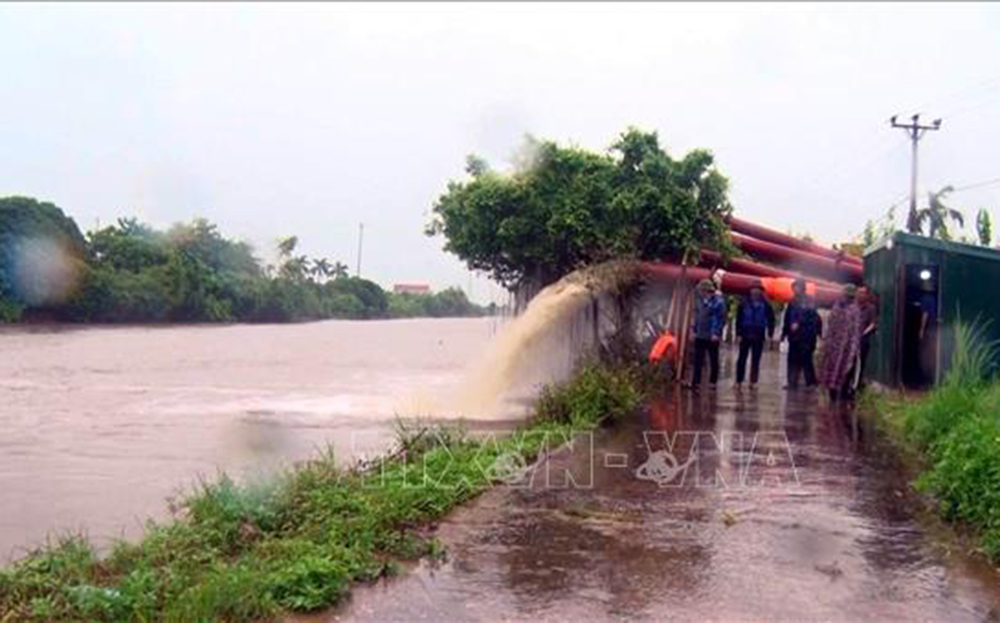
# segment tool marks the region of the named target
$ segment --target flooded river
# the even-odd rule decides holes
[[[455,386],[471,362],[490,342],[496,326],[491,318],[354,322],[334,321],[295,325],[96,328],[15,328],[0,332],[0,561],[44,541],[47,534],[82,529],[101,545],[118,536],[135,536],[145,518],[166,515],[166,497],[222,470],[242,478],[254,478],[331,446],[343,458],[383,450],[392,440],[395,414],[417,415]]]

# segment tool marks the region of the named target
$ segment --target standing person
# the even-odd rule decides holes
[[[693,320],[694,348],[694,369],[691,388],[697,391],[700,387],[705,356],[708,356],[710,368],[710,384],[714,386],[718,382],[719,370],[719,346],[726,319],[726,308],[724,298],[716,292],[715,285],[711,280],[706,279],[699,282]]]
[[[878,315],[878,308],[876,295],[867,289],[863,289],[860,298],[861,337],[860,354],[860,368],[858,376],[862,383],[864,379],[865,367],[872,340],[877,331]]]
[[[786,389],[797,390],[800,375],[804,374],[807,387],[815,387],[817,382],[813,360],[818,335],[822,332],[821,321],[813,301],[806,295],[806,281],[800,278],[793,283],[794,298],[787,306],[783,320],[782,339],[787,339],[789,344],[787,359],[787,382]]]
[[[937,331],[938,301],[936,293],[932,289],[930,281],[922,281],[918,304],[920,308],[920,320],[918,336],[919,343],[918,350],[920,376],[921,384],[932,385],[936,381]]]
[[[765,340],[773,338],[775,323],[774,313],[769,302],[765,298],[761,284],[755,284],[751,289],[748,297],[743,299],[737,310],[736,319],[736,334],[739,341],[735,388],[740,391],[745,377],[747,357],[751,355],[750,387],[754,390],[759,379],[759,368]]]
[[[818,381],[814,361],[818,340],[823,332],[823,321],[818,312],[815,297],[806,296],[806,310],[803,324],[804,352],[801,363],[806,385],[810,389],[818,386]]]
[[[846,285],[842,298],[836,303],[828,318],[828,334],[824,344],[824,357],[821,369],[822,383],[827,387],[831,401],[851,397],[853,388],[853,375],[849,373],[858,365],[857,360],[860,352],[861,332],[861,312],[855,301],[857,289],[855,285]]]

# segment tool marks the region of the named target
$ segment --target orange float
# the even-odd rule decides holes
[[[671,331],[665,331],[655,342],[649,354],[649,362],[656,363],[665,358],[669,361],[674,362],[676,357],[678,341]]]

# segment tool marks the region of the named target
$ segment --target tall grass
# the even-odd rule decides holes
[[[339,603],[353,583],[395,573],[399,559],[441,555],[441,546],[422,529],[455,507],[508,477],[510,467],[524,466],[547,448],[569,438],[572,430],[592,426],[605,416],[620,417],[638,406],[635,371],[589,366],[561,387],[549,389],[539,405],[541,415],[513,434],[497,439],[473,439],[455,430],[400,430],[400,451],[353,469],[340,469],[329,452],[267,483],[239,485],[226,477],[202,485],[181,503],[174,521],[149,524],[141,542],[119,544],[103,559],[83,538],[71,537],[37,550],[0,573],[0,623],[28,620],[132,621],[240,621],[272,619],[287,611],[312,611]]]
[[[979,322],[968,324],[958,322],[955,327],[955,349],[950,370],[941,385],[918,401],[891,400],[879,403],[878,408],[887,419],[901,429],[905,439],[927,458],[927,467],[917,480],[917,487],[934,496],[944,517],[971,527],[979,534],[982,550],[994,563],[1000,563],[1000,386],[996,374],[999,350],[997,342],[988,339],[989,323]]]
[[[994,379],[996,375],[1000,352],[1000,341],[988,339],[992,321],[979,319],[971,323],[964,323],[959,316],[955,326],[955,348],[949,372],[946,378],[946,383],[957,384],[972,388],[976,388]]]

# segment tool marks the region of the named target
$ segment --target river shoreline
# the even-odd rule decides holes
[[[138,534],[146,517],[166,517],[166,500],[226,471],[237,478],[255,478],[314,456],[317,450],[332,447],[344,461],[381,451],[392,443],[395,416],[427,415],[436,402],[460,385],[470,365],[495,338],[490,319],[437,319],[401,322],[341,321],[267,325],[129,326],[64,325],[0,327],[0,424],[5,432],[0,455],[0,506],[7,509],[0,518],[0,559],[44,543],[46,535],[83,530],[102,543]]]
[[[484,319],[495,320],[502,319],[501,315],[484,314],[473,316],[435,316],[364,318],[325,318],[290,320],[281,322],[275,321],[252,322],[248,321],[225,321],[209,322],[205,321],[187,322],[176,321],[154,322],[72,322],[49,319],[34,320],[24,319],[10,323],[0,323],[0,333],[10,330],[14,331],[20,328],[45,328],[60,329],[83,328],[143,328],[206,327],[211,328],[237,326],[278,326],[303,325],[332,322],[368,323],[379,322],[407,322],[470,320]]]
[[[400,450],[358,469],[340,469],[330,455],[322,455],[297,467],[269,485],[238,485],[223,475],[177,505],[181,513],[163,524],[148,524],[142,539],[135,543],[120,542],[102,559],[84,539],[70,538],[34,552],[0,574],[0,609],[20,619],[79,618],[98,620],[169,617],[250,620],[269,619],[280,611],[307,611],[338,603],[356,581],[369,581],[398,571],[395,560],[442,556],[438,542],[427,537],[424,529],[456,506],[478,495],[495,483],[520,476],[522,467],[550,448],[564,444],[574,432],[598,423],[573,417],[566,421],[534,419],[510,435],[467,436],[450,429],[423,429],[400,434]],[[599,386],[626,388],[633,382],[632,372],[583,371],[603,383],[573,384],[558,400],[579,396],[610,417],[635,408],[633,392],[620,396]],[[630,375],[616,382],[616,374]]]

